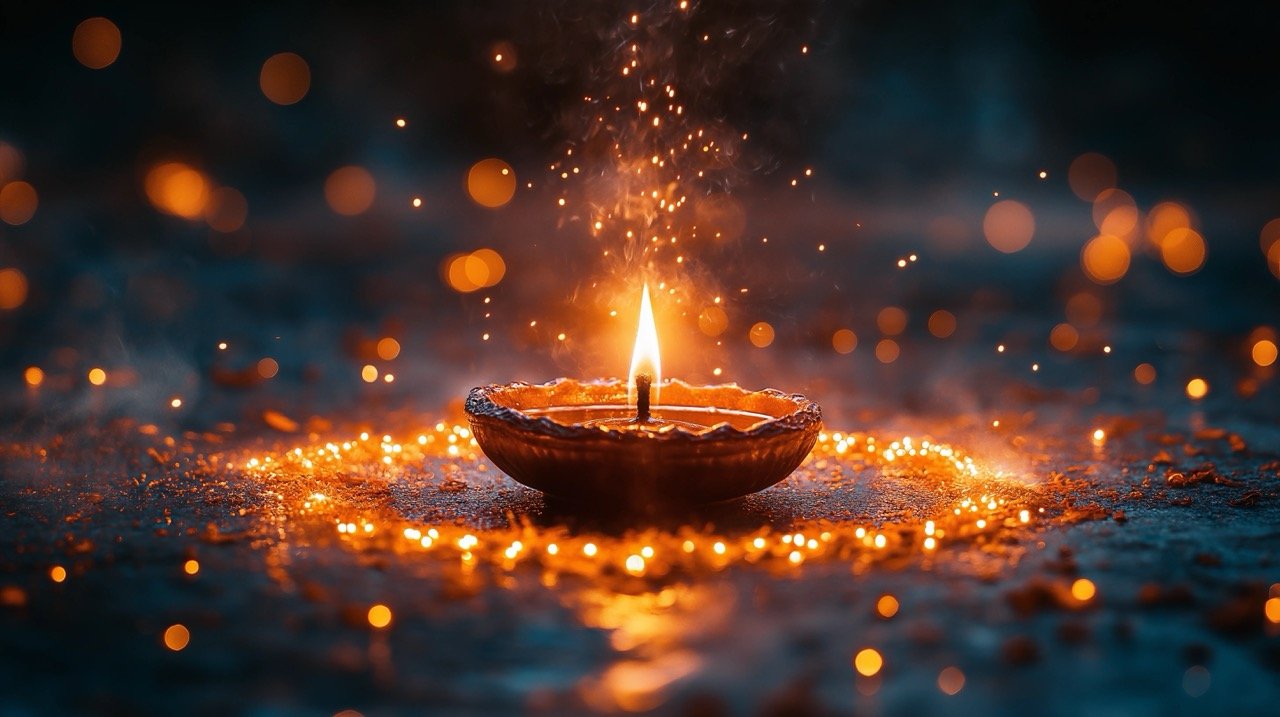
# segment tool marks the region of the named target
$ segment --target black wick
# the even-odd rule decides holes
[[[635,383],[637,394],[637,414],[635,419],[637,423],[646,423],[650,421],[651,417],[650,407],[651,395],[652,377],[646,374],[638,374],[635,379]]]

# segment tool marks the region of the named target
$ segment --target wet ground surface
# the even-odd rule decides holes
[[[304,421],[280,412],[206,430],[181,430],[118,416],[86,420],[78,431],[19,431],[5,442],[0,536],[1,703],[6,714],[101,713],[363,714],[644,711],[695,714],[1135,713],[1268,712],[1280,663],[1280,625],[1266,619],[1267,599],[1280,595],[1280,443],[1259,396],[1188,402],[1178,386],[1163,388],[1168,411],[1115,411],[1082,388],[1047,394],[1013,381],[992,396],[1003,408],[957,414],[892,412],[863,401],[849,434],[830,422],[813,456],[787,482],[736,503],[665,516],[599,516],[586,509],[547,503],[479,457],[459,414],[361,408],[362,416]],[[185,628],[188,642],[175,652],[165,636],[174,624]],[[375,628],[375,605],[389,608],[390,625]]]

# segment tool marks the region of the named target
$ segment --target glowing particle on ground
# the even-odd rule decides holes
[[[1205,379],[1197,377],[1190,380],[1186,385],[1185,389],[1187,396],[1194,400],[1198,400],[1204,398],[1207,394],[1209,390],[1209,384]]]
[[[1079,578],[1074,581],[1071,586],[1071,593],[1074,598],[1081,602],[1087,602],[1095,597],[1097,590],[1095,584],[1090,580],[1086,578]]]
[[[1046,179],[1048,175],[1047,171],[1042,170],[1038,173],[1038,177],[1043,180],[1044,179]]]
[[[718,367],[712,370],[714,371],[712,372],[714,376],[721,376],[722,374],[722,369]]]
[[[186,648],[190,641],[190,632],[183,624],[174,624],[167,628],[164,633],[163,638],[164,643],[167,648],[175,652],[180,651]]]
[[[395,119],[395,126],[399,128],[405,128],[407,125],[407,121],[404,117]]]
[[[879,673],[883,666],[883,659],[880,653],[876,650],[872,648],[864,648],[855,655],[854,661],[854,665],[858,673],[866,677],[870,677]]]
[[[102,368],[93,368],[88,373],[88,379],[91,384],[97,386],[101,386],[105,384],[107,379],[107,374]]]
[[[67,577],[67,571],[63,566],[55,565],[50,570],[49,574],[52,581],[56,583],[61,583],[65,581]]]
[[[183,571],[188,575],[196,575],[200,569],[200,565],[198,561],[194,559],[187,559],[183,565]]]
[[[944,693],[952,696],[958,693],[963,689],[965,682],[965,677],[962,671],[956,667],[952,666],[948,666],[940,672],[937,681],[939,689]]]
[[[1095,443],[1100,443],[1104,441],[1106,437],[1105,431],[1100,428],[1093,431],[1092,438]]]
[[[380,629],[385,628],[391,624],[393,616],[390,608],[382,604],[375,604],[368,610],[367,617],[369,623],[372,627]]]
[[[179,397],[173,397],[169,403],[171,407],[175,409],[180,408],[183,404],[183,400]]]
[[[588,542],[583,546],[582,550],[583,554],[589,557],[594,557],[598,552],[598,547],[593,543]]]
[[[419,208],[423,205],[423,200],[419,197],[414,197],[411,201],[411,206],[415,208]]]
[[[645,560],[639,555],[634,555],[634,554],[627,557],[625,564],[626,570],[633,575],[640,575],[644,573],[645,567]]]

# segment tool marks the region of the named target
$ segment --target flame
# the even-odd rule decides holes
[[[651,402],[656,405],[659,397],[661,381],[661,370],[660,353],[655,321],[647,283],[643,289],[637,333],[628,378],[628,402],[634,404],[637,399],[635,387],[636,375],[647,374],[652,378],[653,384]]]

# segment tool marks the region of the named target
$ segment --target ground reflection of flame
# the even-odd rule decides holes
[[[644,711],[658,707],[669,697],[673,685],[699,671],[704,663],[690,647],[700,637],[723,628],[732,613],[735,601],[733,593],[727,589],[676,584],[655,592],[631,594],[591,588],[574,596],[583,624],[611,631],[610,643],[624,657],[582,682],[580,691],[584,700],[595,709],[608,710]]]

